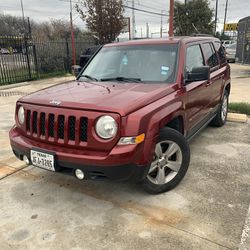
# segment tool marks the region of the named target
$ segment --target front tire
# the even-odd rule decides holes
[[[155,147],[155,151],[153,159],[150,165],[148,173],[146,177],[143,181],[143,186],[146,191],[153,194],[156,194],[168,191],[172,189],[177,186],[184,177],[188,169],[189,164],[190,160],[190,150],[187,141],[183,135],[177,131],[173,129],[169,128],[163,128],[159,134],[158,140]]]

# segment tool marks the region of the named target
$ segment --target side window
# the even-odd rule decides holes
[[[218,53],[221,64],[226,63],[227,60],[226,59],[225,50],[221,44],[220,42],[214,42],[215,49],[217,52]]]
[[[204,61],[201,50],[200,45],[195,45],[188,47],[186,51],[186,70],[187,72],[191,72],[193,68],[198,67],[205,66]]]
[[[218,60],[217,55],[211,43],[204,43],[203,46],[203,50],[206,61],[208,66],[210,66],[212,68],[218,65],[219,65],[219,64]]]

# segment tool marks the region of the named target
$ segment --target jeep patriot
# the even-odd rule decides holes
[[[10,141],[14,154],[20,159],[35,166],[52,171],[73,175],[80,179],[101,180],[105,179],[118,180],[129,180],[141,182],[146,191],[153,193],[159,193],[167,191],[173,188],[182,180],[186,173],[190,162],[190,151],[188,141],[209,123],[215,126],[222,126],[226,122],[228,107],[228,99],[230,92],[230,68],[227,62],[224,51],[219,40],[212,37],[177,37],[165,39],[150,39],[108,44],[99,49],[83,69],[75,81],[67,82],[41,90],[19,99],[16,104],[15,124],[9,133]]]

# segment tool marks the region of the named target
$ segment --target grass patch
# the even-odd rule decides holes
[[[230,112],[243,114],[250,115],[250,104],[248,103],[243,102],[239,103],[229,103],[229,110]]]
[[[43,79],[55,77],[67,76],[68,72],[64,71],[51,72],[47,73],[41,73],[37,74],[36,72],[32,70],[31,73],[31,78],[29,77],[29,73],[27,69],[20,69],[18,70],[14,70],[9,74],[4,75],[0,75],[0,86],[13,84],[16,83],[28,81]]]

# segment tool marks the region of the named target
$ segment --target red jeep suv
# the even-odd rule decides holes
[[[71,81],[35,92],[18,100],[16,106],[16,124],[10,131],[10,141],[14,154],[20,159],[35,166],[49,170],[73,175],[80,179],[89,179],[93,180],[104,179],[120,180],[128,179],[142,183],[146,191],[153,193],[164,192],[173,188],[183,179],[189,166],[190,156],[188,141],[210,122],[216,126],[223,126],[226,122],[228,107],[228,99],[230,91],[230,71],[223,49],[219,40],[212,37],[177,37],[168,39],[150,40],[141,40],[109,44],[102,47],[92,58],[81,72],[75,81]]]

